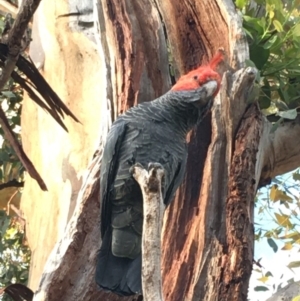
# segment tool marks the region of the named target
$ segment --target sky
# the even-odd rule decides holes
[[[255,243],[255,252],[254,259],[257,260],[261,259],[260,263],[262,267],[263,272],[265,275],[268,271],[272,273],[273,277],[269,277],[268,281],[265,284],[258,280],[263,276],[262,273],[253,271],[251,276],[248,297],[252,301],[265,301],[276,292],[278,285],[282,283],[282,287],[286,285],[288,280],[294,278],[295,282],[300,280],[300,268],[290,269],[286,266],[292,261],[300,261],[300,244],[296,245],[292,250],[280,250],[284,246],[284,242],[280,240],[276,240],[276,244],[278,245],[278,251],[275,253],[268,243],[266,238],[264,238]],[[272,201],[268,200],[269,197],[270,187],[267,187],[260,190],[260,195],[255,210],[255,221],[256,225],[265,229],[271,229],[277,227],[274,217],[274,212],[279,212],[280,209],[282,213],[289,214],[290,210],[286,209],[284,205],[280,205],[280,202],[273,203]],[[300,201],[300,183],[295,182],[292,178],[292,173],[288,173],[279,179],[288,187],[294,186],[288,189],[295,201],[291,206],[300,215],[299,207],[296,203]],[[262,285],[269,288],[269,290],[265,292],[255,292],[253,287]],[[258,213],[261,206],[266,206],[270,209],[261,214]],[[300,232],[299,220],[295,219],[293,220],[297,225],[296,230]],[[254,265],[252,269],[258,269],[260,268]]]

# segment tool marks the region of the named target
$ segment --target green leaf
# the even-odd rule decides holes
[[[298,38],[299,36],[300,38],[300,22],[299,24],[295,24],[297,25],[295,26],[293,31],[293,35]]]
[[[254,39],[252,33],[248,30],[245,28],[242,29],[245,31],[246,35],[247,35],[253,40]]]
[[[267,5],[266,6],[265,8],[268,13],[272,11],[274,11],[275,7],[273,0],[269,0],[265,2],[268,2],[263,4]]]
[[[275,215],[277,222],[279,225],[284,227],[287,228],[291,229],[292,227],[292,225],[290,221],[290,217],[288,215],[275,213]]]
[[[261,109],[267,109],[270,107],[271,103],[271,88],[270,84],[266,78],[263,78],[262,81],[262,86],[259,100],[259,104]]]
[[[268,291],[269,289],[267,287],[263,286],[256,286],[255,288],[254,286],[254,291]]]
[[[298,181],[300,181],[300,174],[298,173],[293,173],[293,180]]]
[[[283,246],[281,250],[291,250],[293,248],[293,244],[289,242],[285,244],[284,247]]]
[[[262,277],[257,279],[257,280],[262,282],[265,283],[268,281],[269,277],[265,276]]]
[[[258,69],[260,70],[264,67],[268,60],[270,55],[270,53],[269,49],[264,49],[262,46],[258,45],[251,45],[250,48],[250,57],[251,61],[253,61]]]
[[[286,111],[289,109],[286,103],[283,101],[279,99],[276,101],[276,105],[279,110]],[[282,93],[281,89],[279,89],[277,90],[280,95]],[[281,97],[284,101],[285,96],[284,98],[284,95],[281,95]]]
[[[274,202],[281,200],[290,200],[291,198],[285,194],[285,192],[279,189],[277,185],[273,185],[270,191],[270,199]]]
[[[20,125],[20,115],[18,115],[13,117],[12,116],[11,121],[12,121],[14,125]]]
[[[245,15],[243,16],[244,22],[244,28],[245,28],[251,32],[261,35],[264,33],[264,29],[262,26],[261,22],[259,18],[255,18],[250,16]]]
[[[273,20],[273,24],[275,28],[278,32],[283,32],[284,31],[281,23],[277,20]]]
[[[284,111],[280,111],[275,115],[277,115],[285,119],[293,120],[296,119],[298,112],[297,114],[297,109],[292,109],[290,110]]]
[[[278,248],[277,244],[275,242],[272,238],[268,238],[267,241],[269,245],[273,250],[275,253],[277,252]]]
[[[9,91],[3,91],[1,92],[5,97],[10,99],[11,98],[16,98],[16,96],[13,92]]]
[[[246,5],[247,4],[247,0],[236,0],[235,3],[238,8],[242,10]]]
[[[268,271],[265,276],[272,277],[273,277],[272,273],[269,271]]]
[[[6,231],[6,233],[5,237],[8,239],[14,239],[16,235],[17,233],[18,235],[18,229],[13,227],[12,227]]]
[[[2,236],[4,235],[8,228],[11,220],[9,216],[8,216],[4,210],[0,210],[0,232]]]
[[[300,266],[300,261],[293,261],[289,263],[287,267],[291,269],[294,268],[299,268]]]
[[[250,60],[246,59],[245,61],[246,67],[252,67],[257,68],[254,62]]]
[[[266,41],[263,46],[264,49],[269,49],[275,45],[278,41],[277,42],[278,36],[276,35],[274,35]]]
[[[279,201],[279,200],[291,202],[293,199],[289,196],[283,191],[279,189],[277,185],[273,185],[270,191],[270,199],[274,202]]]
[[[259,208],[258,215],[264,212],[265,208],[262,206]]]

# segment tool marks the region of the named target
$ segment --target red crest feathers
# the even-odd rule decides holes
[[[220,86],[221,78],[220,74],[215,71],[218,66],[224,59],[224,50],[220,49],[218,51],[212,59],[207,65],[198,67],[197,69],[191,71],[187,74],[180,77],[176,84],[170,89],[174,91],[187,90],[191,90],[196,89],[200,87],[207,82],[211,80],[217,81],[218,85],[218,89],[215,94],[217,94]]]
[[[221,63],[224,59],[224,51],[223,49],[219,49],[218,52],[217,52],[209,63],[209,67],[210,65],[211,69],[216,70],[216,69],[220,62]]]

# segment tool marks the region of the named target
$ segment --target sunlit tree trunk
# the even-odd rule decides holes
[[[253,202],[258,184],[299,164],[299,156],[295,155],[292,164],[284,164],[290,155],[279,150],[282,144],[275,144],[287,128],[293,140],[300,133],[299,125],[284,125],[269,140],[271,127],[262,116],[256,104],[246,103],[257,71],[243,66],[249,54],[240,19],[231,0],[207,0],[197,1],[175,0],[89,0],[83,1],[43,0],[34,23],[31,51],[34,61],[40,64],[47,80],[82,122],[77,125],[68,120],[69,134],[65,133],[42,111],[26,100],[22,118],[24,148],[37,166],[50,190],[48,193],[41,192],[31,179],[27,179],[22,200],[22,208],[27,221],[27,233],[33,253],[29,285],[37,292],[34,300],[136,300],[137,297],[123,298],[98,290],[94,281],[96,254],[101,243],[100,236],[99,172],[102,150],[108,128],[116,116],[137,103],[151,100],[167,91],[179,76],[207,61],[222,46],[226,52],[228,65],[224,73],[221,91],[216,99],[211,113],[189,136],[189,154],[185,179],[165,214],[162,263],[164,296],[166,301],[219,300],[246,300],[253,255]],[[300,149],[293,141],[293,152]],[[276,169],[277,161],[282,165]]]

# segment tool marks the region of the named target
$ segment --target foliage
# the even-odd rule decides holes
[[[20,127],[21,105],[23,98],[23,89],[16,83],[10,78],[3,89],[0,94],[0,101],[2,108],[4,111],[11,127],[15,133],[19,141],[21,141],[20,131]],[[0,183],[10,181],[14,179],[19,181],[23,179],[24,169],[20,161],[16,155],[14,151],[6,139],[2,128],[0,128]],[[1,34],[4,27],[4,16],[0,16],[0,32]],[[11,4],[15,4],[13,0]]]
[[[30,251],[25,241],[24,224],[23,222],[20,222],[19,218],[15,217],[11,217],[7,215],[5,211],[0,210],[0,287],[4,287],[12,283],[20,283],[25,284],[27,283],[29,266],[30,260]],[[8,296],[3,296],[2,300],[10,300]]]
[[[19,217],[13,216],[9,216],[5,210],[10,205],[1,203],[0,210],[0,287],[5,287],[10,284],[15,283],[19,283],[26,284],[28,279],[28,274],[30,258],[30,251],[25,240],[24,223]],[[0,94],[0,103],[8,119],[9,123],[16,135],[19,141],[21,141],[20,130],[20,119],[22,106],[23,94],[22,88],[11,79],[10,79]],[[24,169],[22,165],[11,146],[5,138],[2,128],[0,128],[0,184],[15,180],[19,182],[23,181],[24,173]],[[19,191],[17,187],[13,190],[6,189],[1,191],[1,201],[4,199],[3,194],[8,193],[10,200]],[[4,25],[4,17],[0,17],[0,32]],[[4,295],[1,300],[11,300],[9,296]],[[6,190],[8,192],[2,192]]]
[[[249,42],[250,60],[247,65],[255,65],[259,72],[257,79],[258,91],[257,96],[260,106],[266,115],[271,115],[270,120],[279,122],[284,118],[293,119],[298,115],[296,110],[300,105],[300,53],[298,50],[300,47],[300,13],[299,8],[300,4],[300,0],[291,0],[287,1],[277,0],[236,0],[236,5],[243,14],[243,25]],[[274,119],[273,113],[280,117]]]
[[[10,206],[1,202],[0,215],[0,287],[4,287],[13,283],[21,283],[26,284],[28,279],[28,274],[30,258],[30,251],[25,240],[24,226],[18,217],[11,217],[2,209],[6,209]],[[0,142],[2,145],[0,149],[0,183],[5,183],[14,180],[21,182],[24,176],[24,168],[10,145],[4,136],[3,130],[0,127]],[[19,140],[21,139],[20,134],[20,121],[22,94],[22,89],[11,80],[10,80],[0,96],[0,101],[10,124]],[[18,187],[13,190],[4,189],[12,195],[8,197],[12,199],[15,193],[18,193]],[[3,301],[11,300],[10,296],[4,295],[2,298]]]
[[[1,105],[5,112],[9,122],[16,135],[19,140],[21,140],[20,133],[20,120],[22,95],[22,91],[20,87],[15,84],[14,82],[10,81],[6,86],[4,91],[1,92],[0,99]],[[0,183],[6,182],[15,179],[19,181],[23,178],[24,169],[20,161],[16,155],[14,151],[8,142],[5,138],[2,128],[0,128],[0,139],[2,146],[0,150]]]
[[[300,168],[290,174],[278,177],[271,182],[270,186],[263,188],[258,192],[255,204],[258,214],[256,217],[255,240],[259,241],[263,239],[267,239],[268,244],[275,253],[279,250],[278,244],[284,245],[280,249],[284,251],[289,251],[293,249],[300,251],[300,196],[299,192],[300,176]],[[258,280],[264,284],[255,288],[256,291],[264,291],[269,290],[268,286],[268,282],[273,275],[270,271],[265,272],[263,267],[260,266],[260,259],[258,262],[258,268],[253,269],[257,272],[261,274],[261,276]],[[300,261],[291,261],[287,266],[289,269],[293,270],[300,267]],[[267,217],[268,219],[268,228],[263,228]]]

